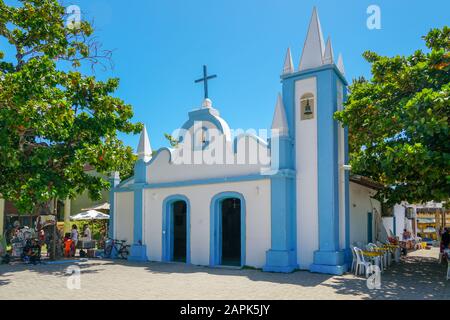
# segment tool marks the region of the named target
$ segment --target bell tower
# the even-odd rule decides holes
[[[322,32],[317,10],[314,8],[298,69],[294,70],[290,49],[286,54],[282,77],[282,101],[285,107],[290,137],[293,142],[293,161],[295,169],[295,191],[296,256],[299,267],[314,272],[333,274],[341,274],[346,271],[346,252],[349,248],[349,220],[348,193],[349,175],[344,169],[348,159],[347,140],[347,133],[333,117],[335,112],[342,108],[346,93],[347,82],[345,78],[342,57],[335,61],[331,39],[324,43]]]

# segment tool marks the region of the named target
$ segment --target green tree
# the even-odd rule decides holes
[[[349,127],[350,137],[350,158],[354,172],[371,178],[387,186],[377,194],[376,198],[388,204],[393,204],[402,201],[414,202],[437,201],[448,201],[450,196],[450,144],[449,127],[450,105],[450,29],[445,27],[441,29],[433,29],[424,38],[428,51],[418,50],[410,56],[383,57],[371,52],[365,52],[364,57],[372,66],[372,79],[368,80],[361,78],[350,86],[350,94],[344,111],[336,113],[336,118]]]
[[[171,135],[166,133],[165,132],[164,136],[169,143],[169,145],[173,148],[174,148],[178,147],[179,143],[179,141]]]
[[[130,121],[133,115],[132,107],[113,95],[119,84],[118,78],[98,82],[94,76],[82,74],[77,68],[85,64],[96,65],[109,58],[109,52],[100,50],[100,46],[93,36],[93,27],[87,22],[67,24],[66,8],[56,0],[20,0],[19,6],[9,6],[0,0],[0,37],[4,38],[11,47],[8,51],[10,55],[0,51],[0,193],[4,198],[13,202],[21,212],[31,212],[57,198],[64,199],[88,190],[91,199],[99,199],[102,190],[109,187],[108,181],[101,177],[87,174],[83,169],[86,164],[93,166],[98,173],[108,177],[112,171],[121,171],[128,175],[134,161],[133,150],[122,143],[118,136],[119,132],[137,134],[142,128],[142,124],[135,124]]]

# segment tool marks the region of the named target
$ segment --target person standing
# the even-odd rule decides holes
[[[403,241],[407,241],[411,239],[411,233],[406,229],[404,229],[402,236],[403,237]]]
[[[90,229],[88,225],[86,225],[88,224],[84,225],[83,238],[86,241],[91,241],[92,239],[92,234]]]
[[[75,248],[76,248],[78,241],[78,232],[77,228],[78,229],[76,225],[75,224],[72,226],[71,235],[71,241],[72,239],[74,246],[75,244]]]
[[[441,241],[443,249],[443,250],[448,249],[449,249],[450,241],[450,233],[448,229],[449,228],[444,228],[444,231],[441,237]]]

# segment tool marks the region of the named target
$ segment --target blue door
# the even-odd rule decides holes
[[[394,215],[393,220],[393,229],[394,237],[397,236],[396,227],[396,218]]]
[[[374,242],[373,241],[373,213],[371,212],[368,213],[367,227],[368,243]]]

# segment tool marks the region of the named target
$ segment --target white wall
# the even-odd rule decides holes
[[[134,192],[119,192],[115,194],[114,219],[115,238],[121,240],[126,240],[128,245],[133,243],[134,204]]]
[[[394,207],[394,214],[396,218],[396,236],[400,237],[400,240],[402,240],[403,231],[404,229],[408,229],[405,223],[406,216],[405,213],[405,208],[404,206],[400,204],[396,204]]]
[[[377,233],[375,229],[375,216],[374,207],[381,214],[381,206],[378,201],[370,198],[376,191],[352,182],[350,182],[350,243],[359,242],[367,243],[368,237],[368,213],[373,211],[373,225],[372,234],[375,240]]]
[[[298,81],[296,81],[295,94],[296,103],[295,108],[296,138],[296,144],[297,196],[297,260],[301,269],[309,269],[310,264],[312,264],[314,251],[318,250],[318,192],[317,143],[317,108],[316,77]],[[315,96],[314,103],[314,118],[309,120],[301,120],[301,112],[300,99],[306,93],[311,93]]]
[[[392,217],[383,217],[383,224],[385,228],[388,233],[389,236],[390,234],[390,232],[394,233],[394,218]]]
[[[146,206],[144,211],[145,217],[144,237],[148,250],[147,255],[151,261],[162,261],[162,225],[163,203],[166,198],[173,195],[184,195],[190,200],[191,230],[191,263],[198,265],[209,265],[210,247],[210,209],[211,199],[220,192],[238,192],[244,196],[246,205],[246,265],[261,268],[265,263],[265,252],[270,249],[271,244],[270,211],[271,206],[270,187],[270,179],[256,181],[203,185],[184,187],[153,189],[146,189],[144,194]]]
[[[158,154],[156,159],[148,167],[147,181],[153,183],[160,183],[201,179],[236,176],[254,174],[260,174],[263,166],[256,164],[197,164],[193,163],[191,164],[175,163],[170,162],[171,158],[171,154],[168,150],[164,150]],[[229,146],[227,149],[228,155],[233,158],[234,156]],[[202,152],[196,150],[194,154],[199,154],[199,159],[203,159],[201,157]],[[268,150],[265,147],[261,147],[262,150]]]

